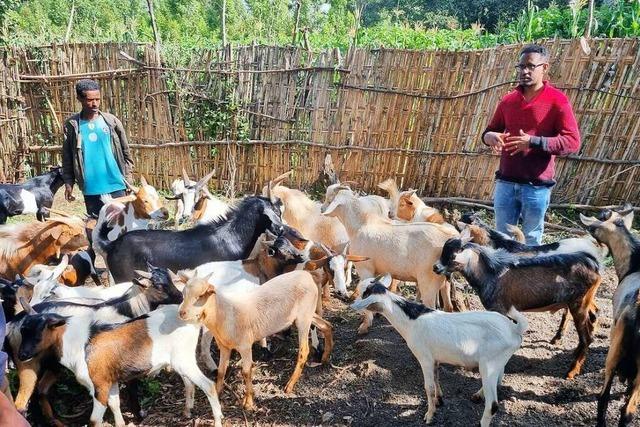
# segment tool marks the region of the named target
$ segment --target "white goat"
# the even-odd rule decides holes
[[[177,305],[168,305],[159,308],[145,316],[120,324],[98,324],[93,316],[65,317],[51,313],[38,314],[29,307],[28,316],[21,328],[24,337],[20,347],[19,358],[25,362],[44,350],[59,355],[59,362],[74,373],[79,383],[86,387],[93,399],[93,409],[90,420],[91,425],[101,425],[107,406],[112,410],[116,426],[121,427],[126,425],[120,409],[119,390],[119,381],[128,381],[142,375],[152,375],[165,368],[170,368],[181,376],[185,385],[185,415],[189,417],[194,404],[194,383],[206,394],[211,406],[216,426],[221,427],[222,411],[213,383],[198,368],[195,356],[200,327],[180,320]]]
[[[376,213],[385,218],[390,216],[391,201],[380,196],[374,195],[366,195],[358,197],[363,207],[370,209],[372,213]],[[345,191],[355,196],[357,196],[350,186],[343,183],[335,183],[337,184],[332,184],[327,187],[324,202],[321,207],[321,209],[326,209],[340,192]]]
[[[340,192],[325,211],[324,215],[336,217],[343,223],[351,239],[351,250],[370,259],[359,264],[358,268],[361,278],[369,278],[382,273],[388,272],[397,280],[416,282],[421,299],[427,306],[435,308],[438,293],[446,284],[445,278],[434,273],[432,266],[439,258],[444,244],[448,239],[460,235],[455,229],[432,223],[396,223],[371,213],[360,201],[357,197],[345,192]],[[374,316],[367,314],[359,328],[358,333],[366,333]],[[444,306],[447,311],[452,311],[452,306],[449,292],[443,292]]]
[[[325,339],[325,347],[322,359],[323,364],[327,362],[333,346],[332,326],[315,313],[316,301],[318,294],[316,283],[307,271],[293,271],[276,277],[251,292],[235,295],[217,292],[216,287],[208,282],[207,278],[194,278],[187,283],[183,292],[184,300],[180,307],[179,315],[184,320],[194,322],[202,322],[212,333],[220,350],[220,362],[218,366],[217,385],[218,394],[222,391],[231,350],[236,349],[241,355],[242,369],[246,390],[243,406],[247,409],[253,408],[253,390],[251,378],[252,358],[252,343],[281,331],[293,324],[298,328],[299,352],[296,367],[284,391],[290,394],[300,377],[309,352],[308,340],[310,328],[312,324],[323,332]]]
[[[184,168],[182,172],[183,177],[174,181],[171,186],[174,196],[166,199],[173,200],[178,200],[178,208],[175,215],[176,227],[182,220],[193,220],[197,224],[204,224],[221,218],[225,218],[230,206],[210,193],[207,187],[207,183],[215,173],[215,170],[210,173],[197,182],[190,180]]]
[[[501,383],[506,363],[521,345],[523,334],[527,327],[527,318],[511,307],[508,318],[496,312],[480,312],[448,313],[436,311],[392,293],[387,289],[391,282],[391,275],[365,280],[363,295],[351,307],[356,310],[366,310],[372,313],[381,313],[401,335],[420,364],[423,374],[428,403],[428,410],[425,415],[426,424],[432,423],[436,408],[436,402],[441,402],[442,394],[438,379],[437,364],[445,363],[470,369],[479,368],[483,386],[474,396],[478,398],[485,397],[485,406],[481,422],[481,427],[488,427],[493,416],[498,410],[497,386]]]

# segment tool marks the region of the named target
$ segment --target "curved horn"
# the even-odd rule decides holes
[[[293,173],[293,169],[289,171],[284,173],[280,175],[271,181],[273,187],[277,186],[278,185],[291,175]]]
[[[141,185],[146,186],[148,185],[148,183],[144,175],[141,175],[140,179],[141,181]]]
[[[21,304],[25,312],[30,315],[37,314],[37,313],[30,305],[26,300],[24,297],[19,297],[20,304]]]
[[[130,184],[125,178],[124,182],[128,189],[136,193],[139,191],[139,188]]]
[[[164,196],[165,200],[180,200],[183,198],[180,196]]]
[[[186,168],[182,168],[182,178],[186,187],[188,185],[190,184],[190,180],[185,169]]]
[[[320,243],[321,247],[328,256],[330,257],[335,255],[331,249],[327,247],[324,243]]]
[[[207,182],[212,178],[216,171],[215,172],[215,169],[208,174],[200,180],[198,181],[196,185],[196,189],[200,189],[206,186]]]

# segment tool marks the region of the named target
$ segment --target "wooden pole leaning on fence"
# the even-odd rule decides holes
[[[158,66],[162,66],[161,62],[160,53],[160,49],[161,43],[160,38],[157,27],[153,4],[153,0],[147,0],[147,3],[151,21],[155,44],[156,56],[156,61]]]

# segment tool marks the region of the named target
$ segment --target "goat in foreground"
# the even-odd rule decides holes
[[[471,237],[469,230],[464,229],[459,239],[450,239],[444,246],[440,260],[432,267],[436,273],[447,275],[456,271],[461,273],[476,292],[485,308],[505,315],[512,306],[521,311],[554,311],[568,307],[573,318],[579,339],[573,362],[566,376],[569,380],[579,374],[586,357],[587,350],[592,341],[596,322],[596,314],[590,309],[595,306],[594,299],[601,280],[598,261],[588,253],[583,252],[533,257],[521,257],[502,250],[496,250],[470,243]]]
[[[426,424],[432,423],[437,404],[441,402],[442,392],[438,380],[437,363],[445,363],[470,369],[478,367],[482,381],[482,387],[474,396],[478,398],[485,397],[485,406],[481,422],[482,427],[489,426],[492,418],[498,410],[497,386],[501,383],[506,363],[521,345],[523,335],[528,325],[526,318],[513,308],[508,309],[508,318],[498,313],[482,312],[449,313],[433,310],[421,304],[410,301],[387,290],[391,282],[391,275],[387,275],[365,280],[363,295],[350,306],[356,310],[365,310],[375,313],[381,313],[401,335],[420,364],[423,374],[428,403],[428,410],[425,415]]]
[[[619,376],[620,380],[627,383],[627,399],[621,410],[619,426],[625,426],[631,423],[640,399],[640,240],[630,232],[634,214],[631,206],[618,212],[606,211],[602,213],[601,220],[580,214],[581,221],[588,227],[589,233],[602,243],[608,246],[612,254],[619,283],[613,297],[613,321],[610,346],[606,357],[604,383],[598,399],[597,426],[602,427],[606,425],[606,414],[610,398],[611,387],[615,376]]]
[[[217,378],[217,390],[220,394],[224,385],[224,378],[228,366],[231,350],[236,349],[240,354],[246,391],[243,405],[245,409],[254,409],[251,373],[252,365],[252,347],[253,343],[283,330],[294,323],[298,331],[299,350],[297,363],[293,373],[285,388],[285,393],[291,393],[301,375],[309,353],[309,330],[313,323],[325,336],[325,347],[322,357],[322,363],[327,363],[333,347],[333,338],[331,325],[315,313],[318,291],[311,274],[305,271],[293,271],[279,276],[265,283],[254,290],[237,295],[217,291],[215,286],[210,284],[207,277],[196,277],[189,281],[183,291],[184,301],[180,306],[179,317],[186,321],[203,323],[214,336],[220,351]]]
[[[30,309],[20,328],[23,337],[17,357],[24,362],[43,352],[53,352],[58,355],[61,364],[74,372],[79,383],[86,387],[93,398],[93,409],[89,424],[101,426],[107,406],[113,411],[116,427],[126,426],[120,410],[119,381],[130,381],[140,377],[152,375],[165,368],[171,368],[182,377],[186,391],[185,415],[189,415],[194,403],[194,383],[206,394],[211,406],[216,426],[221,427],[222,412],[213,383],[198,368],[195,357],[200,327],[183,322],[177,317],[178,305],[168,305],[142,316],[120,324],[98,324],[92,316],[65,317],[54,313],[38,313]]]

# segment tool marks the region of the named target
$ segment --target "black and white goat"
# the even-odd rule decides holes
[[[601,281],[599,262],[588,253],[584,252],[546,256],[523,257],[512,254],[502,249],[497,250],[472,243],[469,229],[464,229],[459,239],[450,239],[445,243],[440,260],[432,267],[437,274],[461,273],[476,292],[485,308],[505,314],[512,306],[521,311],[555,311],[567,307],[572,315],[579,338],[574,360],[566,378],[572,378],[579,373],[586,357],[587,350],[591,342],[596,322],[596,314],[593,309],[595,295]]]
[[[428,402],[428,410],[425,415],[425,420],[429,425],[433,420],[437,403],[442,401],[442,391],[438,381],[437,364],[444,363],[464,367],[469,369],[478,368],[482,379],[482,387],[474,396],[478,398],[485,397],[485,406],[481,422],[482,427],[489,426],[492,418],[498,409],[497,387],[502,380],[505,365],[511,357],[520,347],[523,335],[528,325],[526,318],[512,307],[508,311],[509,318],[494,312],[477,312],[449,313],[431,309],[419,303],[412,302],[387,290],[392,280],[390,275],[366,279],[362,284],[363,294],[350,306],[356,310],[367,310],[373,313],[381,313],[401,335],[420,364],[422,370]]]
[[[106,221],[99,233],[98,241],[94,241],[106,255],[106,260],[115,283],[131,280],[135,269],[143,269],[147,261],[159,267],[169,268],[175,271],[190,268],[194,268],[207,262],[247,259],[260,236],[268,229],[277,235],[282,231],[281,206],[280,200],[256,196],[243,199],[238,205],[230,210],[226,219],[180,231],[158,230],[136,230],[124,234],[111,243],[107,237],[109,229]]]
[[[50,216],[48,209],[52,206],[54,197],[59,188],[64,184],[60,167],[55,167],[51,171],[33,178],[21,184],[0,184],[0,224],[5,224],[8,217],[24,214],[35,214],[38,220],[43,221]]]
[[[587,226],[589,233],[602,243],[607,245],[612,254],[619,283],[613,295],[613,323],[610,335],[611,341],[606,360],[604,384],[598,399],[597,426],[606,426],[606,414],[610,398],[611,387],[614,377],[618,375],[620,380],[627,383],[627,399],[621,410],[619,426],[625,426],[630,424],[640,401],[640,240],[630,232],[633,219],[633,207],[618,212],[612,211],[604,211],[598,219],[581,215],[581,221]]]

